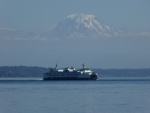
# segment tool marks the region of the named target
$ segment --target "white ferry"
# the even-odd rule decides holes
[[[43,80],[97,80],[98,78],[98,74],[92,71],[91,69],[87,68],[84,67],[84,63],[83,66],[83,68],[78,70],[77,70],[74,68],[73,67],[69,68],[69,67],[62,69],[57,69],[57,63],[55,68],[50,68],[49,72],[45,73],[44,72]]]

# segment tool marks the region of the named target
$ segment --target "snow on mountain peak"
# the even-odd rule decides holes
[[[96,18],[94,15],[90,15],[75,13],[77,14],[72,14],[68,16],[63,20],[59,22],[56,26],[49,31],[45,33],[46,36],[51,37],[66,37],[70,38],[75,37],[92,37],[90,38],[96,37],[100,37],[113,36],[111,35],[115,34],[114,30],[110,27],[109,26],[104,24],[97,19]]]
[[[94,15],[90,15],[80,14],[76,13],[76,14],[69,15],[66,19],[68,19],[75,20],[77,24],[77,28],[78,28],[80,24],[84,24],[84,26],[88,27],[86,28],[90,28],[94,29],[93,23],[95,20],[95,16]]]
[[[69,19],[74,19],[79,20],[76,22],[80,22],[79,23],[87,20],[94,19],[96,17],[93,15],[88,15],[76,13],[77,14],[72,14],[66,17]]]
[[[94,15],[89,15],[76,13],[76,14],[69,15],[66,19],[68,19],[73,20],[77,23],[76,28],[79,28],[80,25],[83,25],[87,28],[92,29],[97,31],[106,32],[111,32],[112,29],[108,26],[102,23],[97,19],[96,18]]]

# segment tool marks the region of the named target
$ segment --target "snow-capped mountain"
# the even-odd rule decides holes
[[[92,38],[107,37],[112,36],[118,33],[116,31],[107,25],[101,22],[93,15],[80,14],[76,13],[78,14],[73,14],[68,16],[64,19],[61,21],[55,26],[50,30],[43,33],[41,36],[45,37],[56,38],[54,37],[61,38],[85,38],[89,37]]]

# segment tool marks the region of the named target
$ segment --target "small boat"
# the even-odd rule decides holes
[[[98,78],[98,74],[92,71],[91,69],[87,68],[84,67],[84,63],[83,65],[83,68],[77,70],[73,67],[62,68],[62,69],[60,68],[59,70],[57,67],[57,63],[55,68],[50,68],[49,72],[45,73],[44,72],[43,79],[44,80],[97,80]]]

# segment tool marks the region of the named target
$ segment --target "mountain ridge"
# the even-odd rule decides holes
[[[117,31],[105,24],[101,22],[93,15],[89,15],[77,13],[76,14],[72,14],[68,16],[57,24],[57,25],[52,28],[51,30],[47,31],[40,36],[47,37],[67,38],[93,38],[108,37],[113,36],[118,33],[117,32]]]
[[[93,39],[110,38],[115,38],[113,37],[120,38],[120,37],[123,38],[129,37],[130,38],[134,37],[136,38],[141,37],[139,38],[148,37],[149,39],[150,35],[150,32],[124,32],[120,30],[116,29],[115,29],[104,23],[98,20],[96,16],[88,14],[76,13],[72,14],[67,16],[50,29],[42,32],[35,33],[31,31],[30,32],[22,31],[10,28],[0,28],[0,39],[5,40],[40,40],[46,41],[50,40],[50,41],[54,40],[58,40],[63,39],[61,40],[68,39]]]

